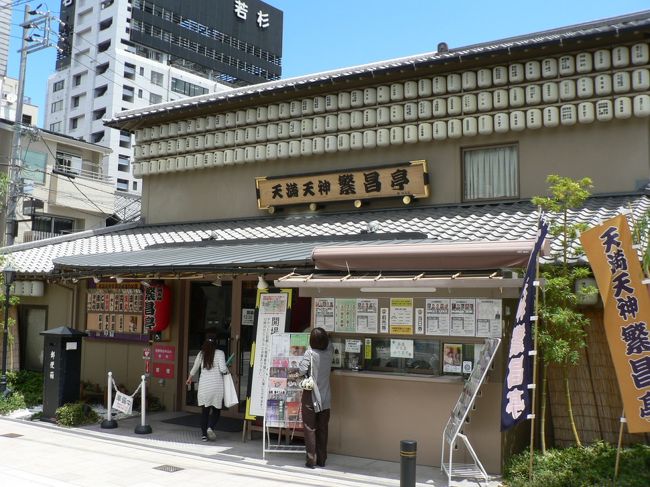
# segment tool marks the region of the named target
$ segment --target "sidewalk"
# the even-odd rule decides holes
[[[152,413],[146,418],[153,431],[150,435],[136,435],[133,428],[141,422],[139,417],[120,420],[116,429],[108,430],[96,425],[69,429],[43,422],[34,422],[0,417],[0,478],[3,486],[51,487],[74,486],[113,487],[193,486],[245,487],[276,486],[333,486],[350,487],[373,486],[399,486],[400,464],[396,463],[330,454],[326,468],[311,470],[304,468],[304,454],[270,453],[262,460],[262,443],[259,432],[253,441],[242,443],[241,432],[229,433],[217,431],[217,442],[201,443],[198,429],[161,422],[187,413]],[[417,483],[419,487],[448,485],[446,477],[437,467],[417,466]],[[477,480],[452,481],[451,486],[481,486]],[[489,483],[489,487],[496,487],[501,484],[496,480]]]

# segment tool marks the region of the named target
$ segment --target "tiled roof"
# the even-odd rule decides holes
[[[617,36],[625,31],[646,28],[650,25],[650,9],[641,12],[605,19],[473,45],[450,49],[446,52],[430,52],[394,59],[279,80],[192,97],[122,112],[115,115],[113,119],[107,122],[108,126],[119,127],[132,120],[140,120],[149,116],[194,108],[226,101],[245,99],[259,95],[303,88],[369,75],[375,76],[385,73],[441,63],[459,62],[468,57],[490,56],[500,52],[509,52],[556,44],[571,40],[594,37]]]
[[[373,227],[377,233],[390,234],[416,232],[426,235],[429,239],[441,241],[486,241],[534,239],[536,230],[537,210],[528,200],[495,204],[415,207],[344,213],[320,214],[308,213],[282,217],[272,216],[245,219],[153,225],[127,224],[17,245],[0,250],[4,254],[10,253],[12,265],[21,273],[38,275],[50,273],[54,269],[53,258],[68,256],[137,251],[156,244],[171,244],[201,242],[207,239],[244,242],[253,239],[267,239],[271,242],[290,237],[306,237],[304,238],[358,235]],[[632,208],[635,217],[640,217],[650,209],[650,198],[642,194],[596,196],[589,199],[583,208],[571,214],[572,221],[594,225],[619,213],[622,208]],[[556,253],[560,247],[555,242],[552,246]]]

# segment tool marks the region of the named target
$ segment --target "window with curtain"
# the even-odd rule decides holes
[[[512,198],[518,197],[518,149],[516,145],[463,150],[463,201]]]

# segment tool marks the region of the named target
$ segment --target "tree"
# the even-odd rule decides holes
[[[561,245],[561,264],[544,266],[540,275],[544,280],[544,298],[539,308],[540,322],[538,330],[538,340],[542,353],[542,402],[540,427],[542,451],[546,450],[545,437],[545,426],[547,383],[547,370],[550,365],[561,366],[569,418],[576,445],[582,446],[577,430],[573,413],[568,376],[569,367],[578,364],[580,357],[580,352],[586,345],[585,341],[586,331],[589,321],[578,309],[579,296],[574,292],[576,279],[588,277],[591,273],[588,267],[569,264],[569,259],[582,253],[581,248],[575,246],[579,233],[585,229],[585,225],[569,224],[569,215],[571,211],[581,207],[589,196],[592,183],[590,177],[577,180],[550,174],[547,179],[551,196],[547,197],[536,196],[532,199],[533,203],[549,213],[550,224],[549,231]],[[589,287],[582,290],[583,295],[598,292],[595,288]]]

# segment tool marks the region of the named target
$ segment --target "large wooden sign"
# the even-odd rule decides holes
[[[426,161],[420,160],[391,166],[350,170],[344,170],[336,172],[268,178],[264,177],[256,178],[256,185],[259,209],[266,209],[271,207],[304,204],[410,196],[416,198],[428,197],[428,175],[426,169]]]

